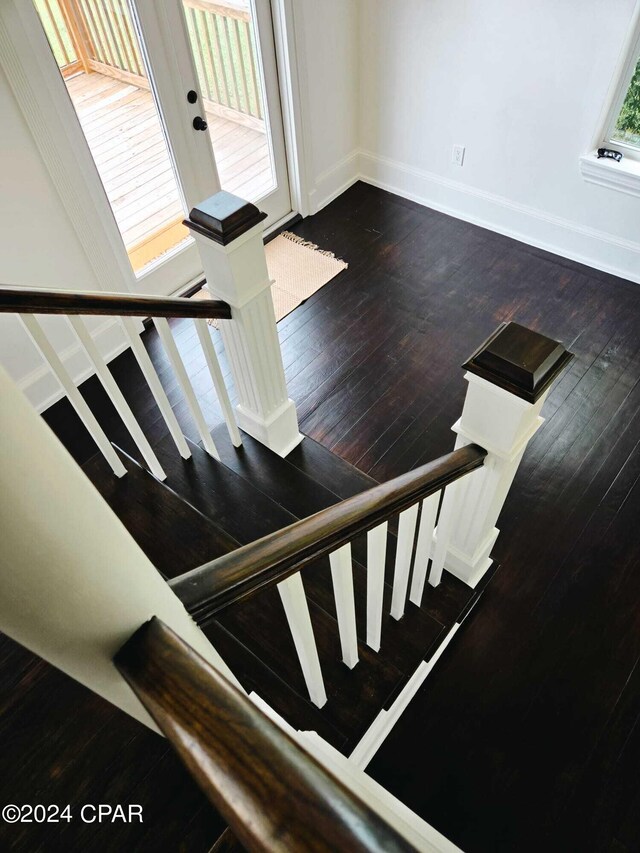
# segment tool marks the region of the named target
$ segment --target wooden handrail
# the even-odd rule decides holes
[[[365,803],[322,766],[158,618],[154,618],[139,629],[118,652],[113,661],[242,845],[252,851],[314,851],[320,853],[339,851],[414,851],[413,847]]]
[[[230,306],[226,302],[218,300],[195,300],[179,297],[162,297],[113,293],[103,293],[0,287],[0,313],[22,313],[76,315],[110,315],[115,316],[208,318],[230,319],[232,315]]]
[[[173,579],[169,584],[198,623],[202,624],[222,609],[290,576],[312,561],[351,541],[354,537],[371,529],[451,483],[465,474],[482,466],[488,451],[476,445],[467,445],[414,470],[341,502]]]

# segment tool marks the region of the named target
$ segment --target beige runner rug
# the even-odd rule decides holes
[[[271,287],[276,318],[278,322],[348,266],[347,263],[335,257],[332,252],[319,249],[316,245],[290,232],[283,232],[265,246],[268,273],[273,282]],[[195,294],[192,298],[201,299],[211,298],[204,288]],[[217,321],[208,321],[217,328]]]

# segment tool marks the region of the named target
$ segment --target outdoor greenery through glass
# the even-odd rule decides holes
[[[640,149],[640,59],[639,59],[614,129],[612,140],[630,145]]]
[[[34,0],[35,6],[41,20],[57,63],[61,68],[77,60],[77,56],[64,17],[57,1],[46,2],[46,0]]]

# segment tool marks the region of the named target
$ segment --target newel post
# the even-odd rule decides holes
[[[221,191],[192,209],[185,223],[191,230],[197,243],[210,294],[229,303],[232,309],[232,320],[220,320],[220,328],[239,400],[236,410],[238,424],[246,432],[284,458],[304,437],[299,432],[295,405],[288,397],[266,261],[261,223],[266,215],[255,206],[229,193]]]
[[[438,525],[452,525],[445,563],[447,570],[474,588],[492,563],[490,555],[499,532],[495,525],[527,445],[544,421],[540,412],[551,385],[573,356],[560,343],[511,321],[501,325],[463,365],[468,388],[461,418],[452,426],[457,435],[456,448],[474,442],[488,451],[484,466],[446,489]]]

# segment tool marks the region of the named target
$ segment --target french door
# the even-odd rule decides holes
[[[202,271],[195,246],[182,220],[192,207],[221,188],[258,204],[267,214],[266,227],[288,216],[291,207],[270,6],[270,0],[33,0],[76,113],[82,134],[95,163],[95,180],[101,182],[136,277],[138,290],[156,293],[176,292]]]

